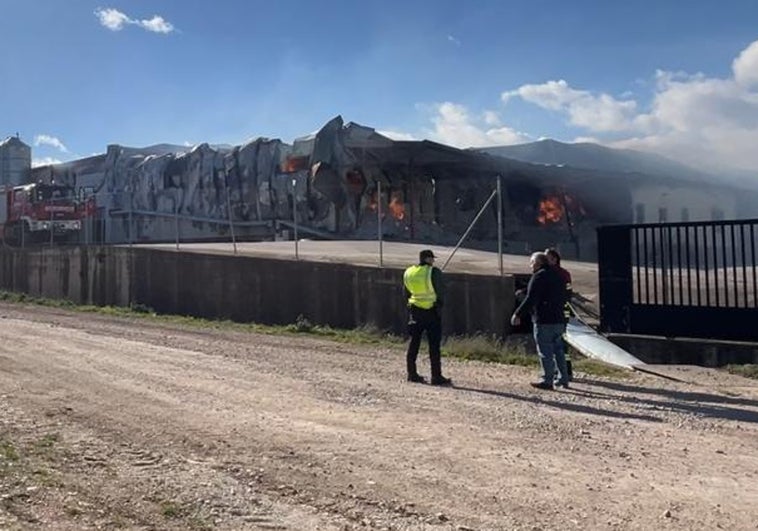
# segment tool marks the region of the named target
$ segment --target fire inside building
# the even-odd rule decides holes
[[[453,245],[467,229],[500,180],[502,187],[504,252],[519,253],[557,245],[568,258],[593,259],[596,253],[596,228],[603,224],[636,222],[640,209],[662,209],[655,201],[664,196],[671,201],[684,196],[690,202],[716,201],[723,216],[739,217],[743,204],[755,204],[753,193],[748,199],[741,191],[709,183],[689,183],[631,172],[605,172],[554,165],[531,164],[472,150],[463,150],[428,141],[394,141],[370,129],[335,117],[316,134],[295,140],[292,145],[263,137],[237,147],[201,145],[190,148],[162,145],[141,149],[109,145],[106,154],[31,170],[30,181],[68,185],[82,201],[94,201],[93,215],[82,223],[82,240],[91,243],[222,240],[229,238],[232,229],[239,239],[264,240],[291,236],[291,226],[297,222],[301,238],[376,239],[381,221],[382,238]],[[493,201],[470,233],[467,245],[491,250],[497,247],[497,205]]]

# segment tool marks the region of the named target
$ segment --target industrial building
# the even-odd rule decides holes
[[[291,145],[276,139],[260,138],[240,146],[214,146],[203,144],[193,147],[161,145],[140,149],[110,144],[105,154],[32,170],[32,180],[70,184],[82,198],[96,197],[96,215],[85,224],[83,241],[104,243],[225,240],[234,232],[238,239],[267,240],[292,237],[293,226],[297,224],[300,237],[327,239],[375,239],[379,237],[396,241],[421,241],[443,245],[455,244],[501,181],[502,189],[502,227],[504,251],[519,254],[554,245],[567,257],[593,259],[596,254],[596,229],[599,225],[640,221],[670,221],[753,216],[758,194],[718,182],[692,182],[672,176],[650,175],[633,171],[597,171],[560,165],[532,164],[472,150],[463,150],[429,141],[394,141],[369,128],[335,117],[316,134],[295,140]],[[469,236],[468,246],[495,250],[498,232],[498,205],[492,200]]]

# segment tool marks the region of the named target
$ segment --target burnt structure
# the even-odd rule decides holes
[[[216,147],[204,143],[184,152],[177,146],[156,146],[139,150],[111,144],[104,155],[32,170],[32,179],[62,183],[74,187],[83,198],[94,194],[98,208],[84,239],[103,243],[228,239],[232,223],[236,236],[242,239],[272,239],[287,232],[296,219],[302,237],[353,239],[376,239],[379,224],[378,211],[382,213],[382,234],[386,239],[451,244],[459,239],[501,179],[503,191],[503,219],[504,251],[523,253],[557,244],[568,257],[595,258],[597,225],[632,222],[631,188],[650,179],[638,174],[614,175],[565,167],[529,164],[470,150],[462,150],[429,141],[394,141],[369,128],[335,118],[328,122],[317,134],[296,140],[292,145],[263,137],[237,147]],[[491,250],[497,247],[497,205],[493,202],[472,231],[467,245]]]

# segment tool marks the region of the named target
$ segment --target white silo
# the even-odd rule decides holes
[[[31,171],[31,148],[19,139],[18,135],[8,137],[4,140],[0,141],[0,185],[17,185],[27,183],[30,178]]]

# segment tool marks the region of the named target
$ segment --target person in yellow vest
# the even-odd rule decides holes
[[[435,256],[431,250],[422,250],[419,255],[419,264],[407,268],[404,273],[403,280],[409,313],[408,326],[410,337],[407,353],[407,378],[408,382],[424,383],[425,379],[417,372],[416,362],[422,335],[426,331],[429,348],[431,371],[431,385],[448,386],[452,385],[452,380],[442,375],[440,346],[442,333],[441,322],[441,309],[444,303],[444,286],[441,269],[433,266]]]

